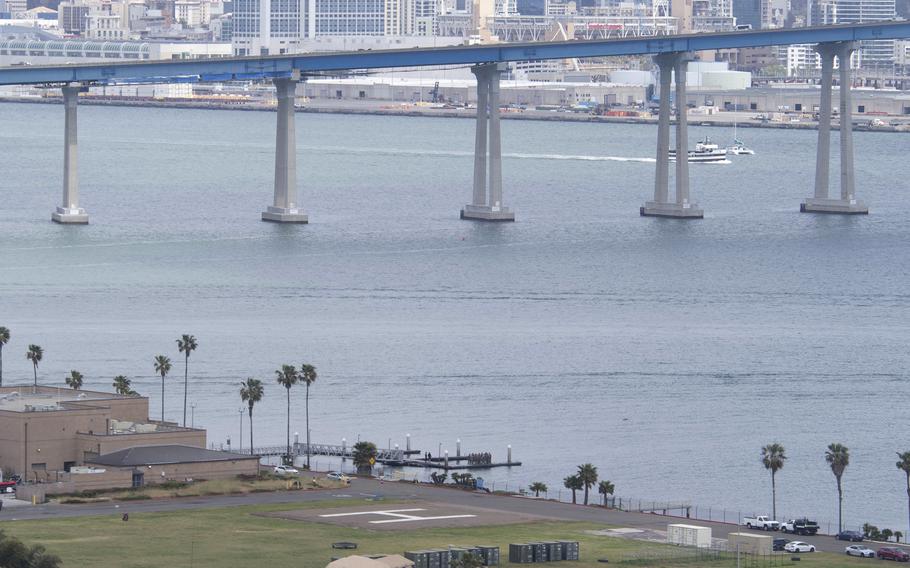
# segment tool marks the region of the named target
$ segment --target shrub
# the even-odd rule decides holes
[[[118,498],[118,500],[123,501],[145,500],[152,499],[148,494],[135,492],[131,492]]]

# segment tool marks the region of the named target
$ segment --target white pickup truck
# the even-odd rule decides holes
[[[750,517],[744,517],[742,524],[748,528],[753,529],[757,529],[769,531],[777,531],[780,525],[777,521],[771,520],[769,516],[761,515],[760,516]]]

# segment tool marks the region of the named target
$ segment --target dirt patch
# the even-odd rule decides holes
[[[526,523],[551,519],[546,517],[522,513],[516,513],[477,507],[428,502],[414,502],[416,503],[359,505],[341,508],[307,509],[263,513],[258,515],[290,520],[322,523],[362,529],[389,531],[405,531],[428,528],[453,528]]]

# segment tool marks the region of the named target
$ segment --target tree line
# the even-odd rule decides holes
[[[843,530],[842,512],[843,498],[843,484],[842,479],[846,469],[850,463],[850,455],[848,447],[840,443],[830,443],[825,451],[824,457],[835,478],[838,497],[838,532]],[[771,475],[772,485],[772,518],[776,520],[776,473],[783,468],[787,459],[785,447],[781,444],[776,442],[765,445],[761,449],[761,462]],[[897,468],[905,473],[906,479],[906,488],[908,499],[908,521],[910,521],[910,451],[896,452],[899,459],[896,463]]]
[[[290,418],[291,410],[290,391],[292,387],[298,384],[304,384],[306,388],[306,469],[310,468],[311,447],[309,421],[309,395],[310,387],[317,381],[317,372],[315,366],[308,364],[302,364],[299,369],[292,365],[284,364],[275,371],[276,381],[279,385],[285,388],[287,396],[287,452],[286,456],[289,460],[291,455],[290,432]],[[254,405],[261,401],[264,396],[265,387],[262,380],[250,377],[240,384],[240,395],[241,401],[247,403],[250,422],[250,454],[254,454],[253,417]]]
[[[589,490],[597,485],[598,492],[602,497],[602,504],[606,507],[607,499],[607,495],[612,496],[615,491],[615,486],[610,480],[602,480],[598,481],[599,476],[597,467],[590,463],[578,465],[575,473],[564,478],[563,483],[564,487],[572,491],[572,503],[577,505],[577,491],[583,491],[583,501],[584,505],[588,505],[589,501]],[[548,493],[548,486],[543,482],[537,481],[529,484],[529,490],[535,494],[535,497],[539,497],[541,492]]]

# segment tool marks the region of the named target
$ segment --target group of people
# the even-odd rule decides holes
[[[492,464],[492,454],[488,452],[484,452],[482,453],[475,453],[469,454],[468,459],[469,464]]]

